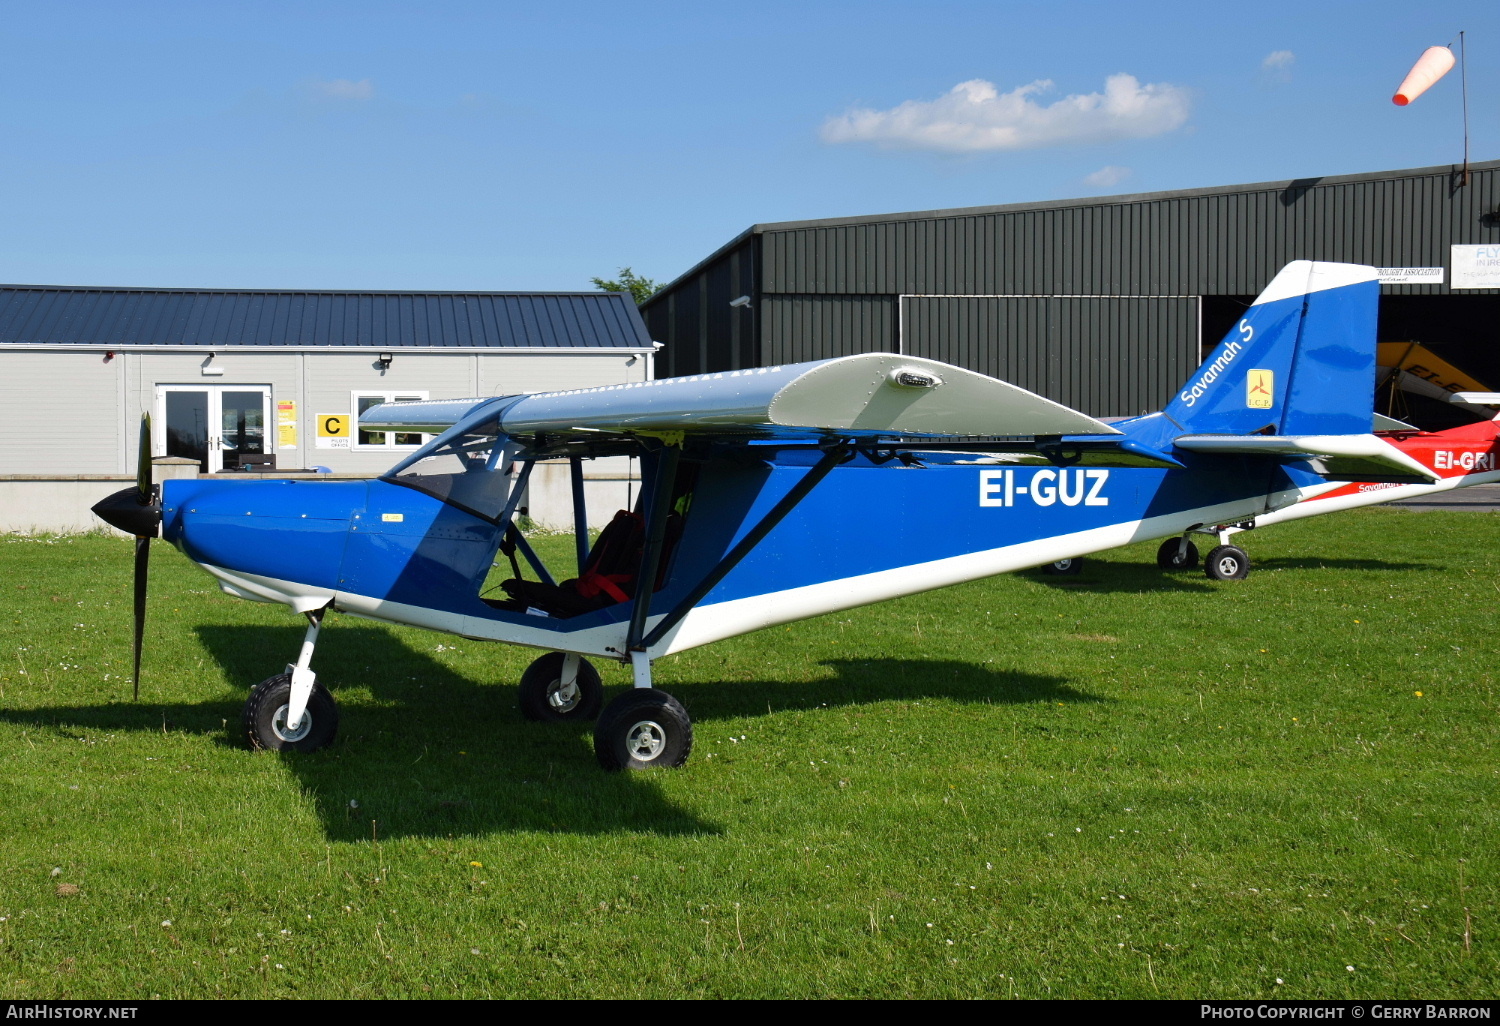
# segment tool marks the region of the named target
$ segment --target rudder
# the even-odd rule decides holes
[[[1272,280],[1207,361],[1200,365],[1163,413],[1186,432],[1216,434],[1334,435],[1368,433],[1372,422],[1379,287],[1374,268],[1360,265],[1302,260],[1287,264]]]

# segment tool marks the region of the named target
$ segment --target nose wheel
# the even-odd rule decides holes
[[[291,673],[282,673],[262,681],[252,689],[243,711],[242,724],[245,735],[251,747],[257,750],[310,752],[325,747],[335,739],[338,725],[338,710],[333,698],[322,684],[315,684],[309,696],[305,710],[295,728],[288,728],[292,683]]]
[[[327,607],[307,612],[308,627],[296,663],[287,665],[286,672],[265,679],[252,689],[243,711],[242,726],[251,748],[261,750],[310,752],[329,745],[336,735],[338,723],[337,707],[330,693],[317,679],[310,666],[321,626]]]

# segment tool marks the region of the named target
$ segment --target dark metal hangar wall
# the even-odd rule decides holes
[[[1010,381],[1096,416],[1127,415],[1158,408],[1282,265],[1299,258],[1443,269],[1443,283],[1383,285],[1381,341],[1419,341],[1500,388],[1500,289],[1452,289],[1451,246],[1500,243],[1500,160],[1471,165],[1467,186],[1452,166],[1152,194],[755,225],[667,286],[641,308],[652,338],[665,344],[657,363],[662,377],[817,359],[868,351],[900,351],[957,364]]]

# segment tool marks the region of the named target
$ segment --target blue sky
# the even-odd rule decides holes
[[[0,281],[12,283],[300,288],[570,290],[624,266],[667,281],[753,223],[1211,186],[1453,163],[1462,156],[1457,70],[1404,110],[1389,98],[1420,51],[1467,29],[1472,160],[1500,158],[1500,2],[1480,2],[836,3],[318,3],[40,3],[8,5],[0,42]]]

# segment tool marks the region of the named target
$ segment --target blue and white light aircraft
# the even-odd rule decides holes
[[[308,618],[307,634],[295,663],[252,688],[242,719],[254,747],[308,752],[332,741],[337,724],[335,701],[310,668],[319,631],[328,610],[545,650],[520,680],[521,711],[538,720],[593,720],[597,758],[606,769],[681,766],[692,748],[692,725],[681,703],[651,685],[653,659],[789,621],[1214,525],[1248,522],[1332,481],[1431,482],[1435,472],[1371,434],[1378,285],[1370,267],[1298,261],[1283,269],[1163,412],[1108,424],[996,379],[932,361],[886,353],[575,391],[380,405],[362,416],[362,429],[434,433],[437,437],[378,479],[354,482],[169,480],[153,491],[144,444],[140,481],[94,507],[103,519],[136,536],[136,679],[139,666],[149,539],[166,538],[239,597],[285,604]],[[543,564],[516,525],[516,512],[532,468],[541,460],[570,461],[579,547],[567,581]],[[639,456],[644,486],[637,511],[621,511],[589,548],[582,499],[582,460],[619,455]],[[603,689],[590,657],[628,664],[635,687],[602,709]],[[502,552],[512,568],[501,595],[487,583]]]

